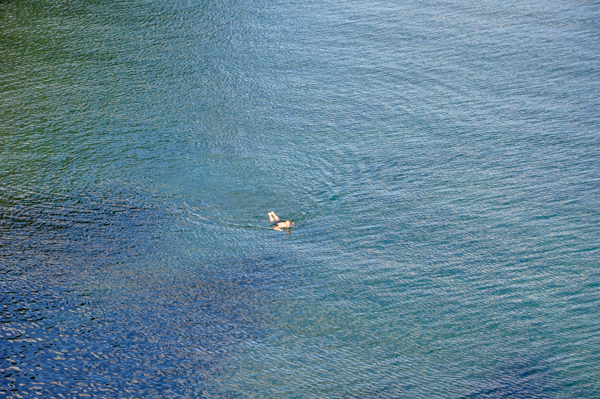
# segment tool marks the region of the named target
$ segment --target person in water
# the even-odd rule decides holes
[[[269,212],[268,214],[270,222],[274,225],[273,229],[281,231],[283,228],[288,229],[294,226],[295,224],[289,220],[283,221],[273,212]]]

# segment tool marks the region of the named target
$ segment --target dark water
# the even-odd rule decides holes
[[[0,4],[0,397],[315,398],[600,398],[600,24],[600,6],[595,2],[452,2],[202,1],[99,2],[78,0],[51,2],[3,0]],[[271,210],[297,223],[291,233],[272,231],[266,216]]]

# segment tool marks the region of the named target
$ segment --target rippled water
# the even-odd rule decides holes
[[[491,398],[600,398],[600,161],[600,6],[588,1],[473,2],[282,1],[196,1],[94,2],[75,0],[53,2],[4,0],[0,4],[0,387],[1,397],[104,397]],[[288,233],[271,230],[266,213],[273,210],[298,224]]]

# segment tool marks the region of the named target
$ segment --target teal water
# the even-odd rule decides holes
[[[0,2],[0,389],[1,397],[300,398],[600,398],[600,24],[600,5],[589,1],[471,2],[283,1],[189,1],[99,2],[76,0],[54,2],[4,0]],[[297,223],[289,233],[271,230],[266,216],[270,210]]]

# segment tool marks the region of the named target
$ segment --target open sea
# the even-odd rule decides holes
[[[280,0],[0,0],[0,398],[423,398],[600,398],[600,2],[585,0],[474,1]],[[290,231],[274,231],[266,215],[271,211],[297,224]]]

